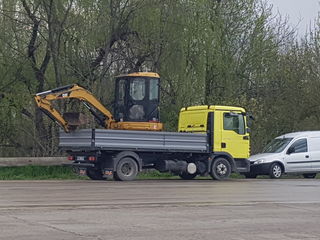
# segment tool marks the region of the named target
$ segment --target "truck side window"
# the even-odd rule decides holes
[[[236,114],[224,113],[224,130],[231,130],[236,132],[237,133],[242,135],[245,134],[245,130],[244,117],[242,114]]]
[[[288,152],[291,153],[298,153],[307,152],[308,150],[307,143],[307,139],[300,139],[296,141],[289,147]]]

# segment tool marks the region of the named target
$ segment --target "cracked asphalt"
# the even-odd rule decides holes
[[[197,180],[190,181],[180,180],[140,180],[129,182],[97,181],[0,181],[0,239],[7,240],[16,239],[31,240],[112,239],[118,240],[129,239],[142,240],[159,239],[205,239],[252,240],[277,239],[286,240],[297,239],[320,240],[320,179],[282,179],[278,180],[260,179],[253,180],[241,179],[227,181]]]

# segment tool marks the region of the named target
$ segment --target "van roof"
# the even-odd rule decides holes
[[[301,132],[297,132],[289,133],[285,134],[278,137],[276,138],[289,138],[306,137],[320,137],[320,131],[299,131]]]

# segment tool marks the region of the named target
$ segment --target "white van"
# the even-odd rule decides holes
[[[254,178],[258,175],[268,175],[272,178],[280,178],[283,173],[300,173],[306,178],[315,178],[317,173],[320,172],[320,131],[307,131],[303,132],[298,132],[286,134],[273,139],[265,148],[261,154],[254,155],[249,158],[250,162],[250,173],[244,174],[248,178]]]

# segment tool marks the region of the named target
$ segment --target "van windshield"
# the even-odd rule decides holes
[[[277,153],[282,152],[285,148],[291,141],[294,138],[277,138],[275,139],[274,139],[264,148],[263,153]]]

